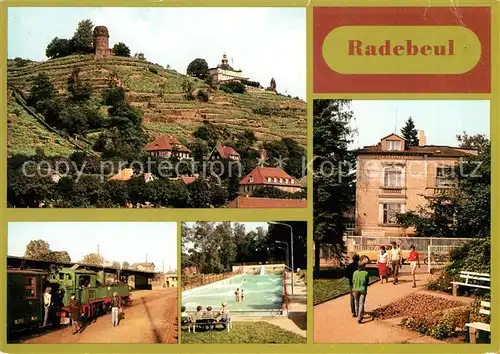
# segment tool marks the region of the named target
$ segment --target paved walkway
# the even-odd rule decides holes
[[[265,321],[278,326],[284,329],[295,333],[304,337],[306,337],[307,331],[307,287],[305,283],[294,278],[294,292],[292,296],[291,291],[291,279],[289,275],[287,278],[287,289],[289,296],[289,312],[288,317],[273,318]]]
[[[352,317],[350,310],[350,296],[346,295],[321,304],[314,307],[314,343],[321,343],[437,343],[443,343],[430,337],[424,336],[412,331],[401,328],[394,324],[394,321],[377,321],[370,318],[366,315],[362,324],[357,324],[357,319]],[[369,286],[365,306],[365,312],[370,312],[382,306],[386,305],[412,293],[423,290],[431,275],[424,273],[424,267],[420,268],[417,277],[417,287],[413,289],[409,266],[403,266],[399,279],[400,283],[394,286],[391,282],[382,284],[378,282]]]

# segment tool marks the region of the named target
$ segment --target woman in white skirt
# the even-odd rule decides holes
[[[415,273],[417,266],[420,267],[419,253],[415,251],[415,247],[413,244],[410,248],[410,252],[408,260],[410,262],[411,272],[413,280],[413,289],[414,287],[415,289],[416,285]]]

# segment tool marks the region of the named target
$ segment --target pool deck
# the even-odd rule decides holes
[[[264,321],[282,328],[289,331],[305,337],[307,336],[307,286],[301,281],[295,280],[294,285],[294,294],[291,296],[291,280],[290,276],[287,276],[287,290],[289,294],[290,301],[289,302],[289,312],[287,317],[283,316],[268,318],[263,317],[259,318],[254,317],[240,316],[234,318],[234,322],[245,321]]]

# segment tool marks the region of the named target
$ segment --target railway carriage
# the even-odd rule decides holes
[[[131,296],[128,285],[123,282],[118,282],[106,284],[104,271],[94,272],[76,264],[71,267],[64,267],[50,270],[36,270],[8,269],[8,315],[7,313],[9,333],[41,325],[43,321],[44,313],[42,296],[46,286],[51,288],[52,301],[51,312],[49,316],[52,325],[69,324],[70,320],[69,315],[70,311],[69,306],[70,297],[73,293],[80,304],[82,315],[86,318],[92,318],[109,310],[113,292],[117,292],[126,306],[131,304]]]

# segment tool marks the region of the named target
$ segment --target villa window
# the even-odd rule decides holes
[[[283,179],[281,177],[279,182],[282,183],[283,183]]]
[[[272,181],[271,177],[268,177],[267,180],[268,182],[272,182]]]
[[[274,183],[277,183],[278,180],[275,176],[274,181]]]
[[[402,204],[400,203],[384,203],[383,206],[383,224],[396,224],[396,214],[401,213],[402,211]]]
[[[455,185],[456,180],[455,179],[455,173],[453,167],[438,167],[436,173],[436,187],[441,188],[445,187],[449,187]]]
[[[249,180],[251,184],[254,180],[254,177],[252,176],[250,176]]]
[[[398,151],[402,150],[401,145],[402,145],[402,141],[398,140],[387,140],[387,150],[392,151]]]
[[[388,168],[384,170],[384,187],[389,188],[401,188],[402,186],[402,169]]]

